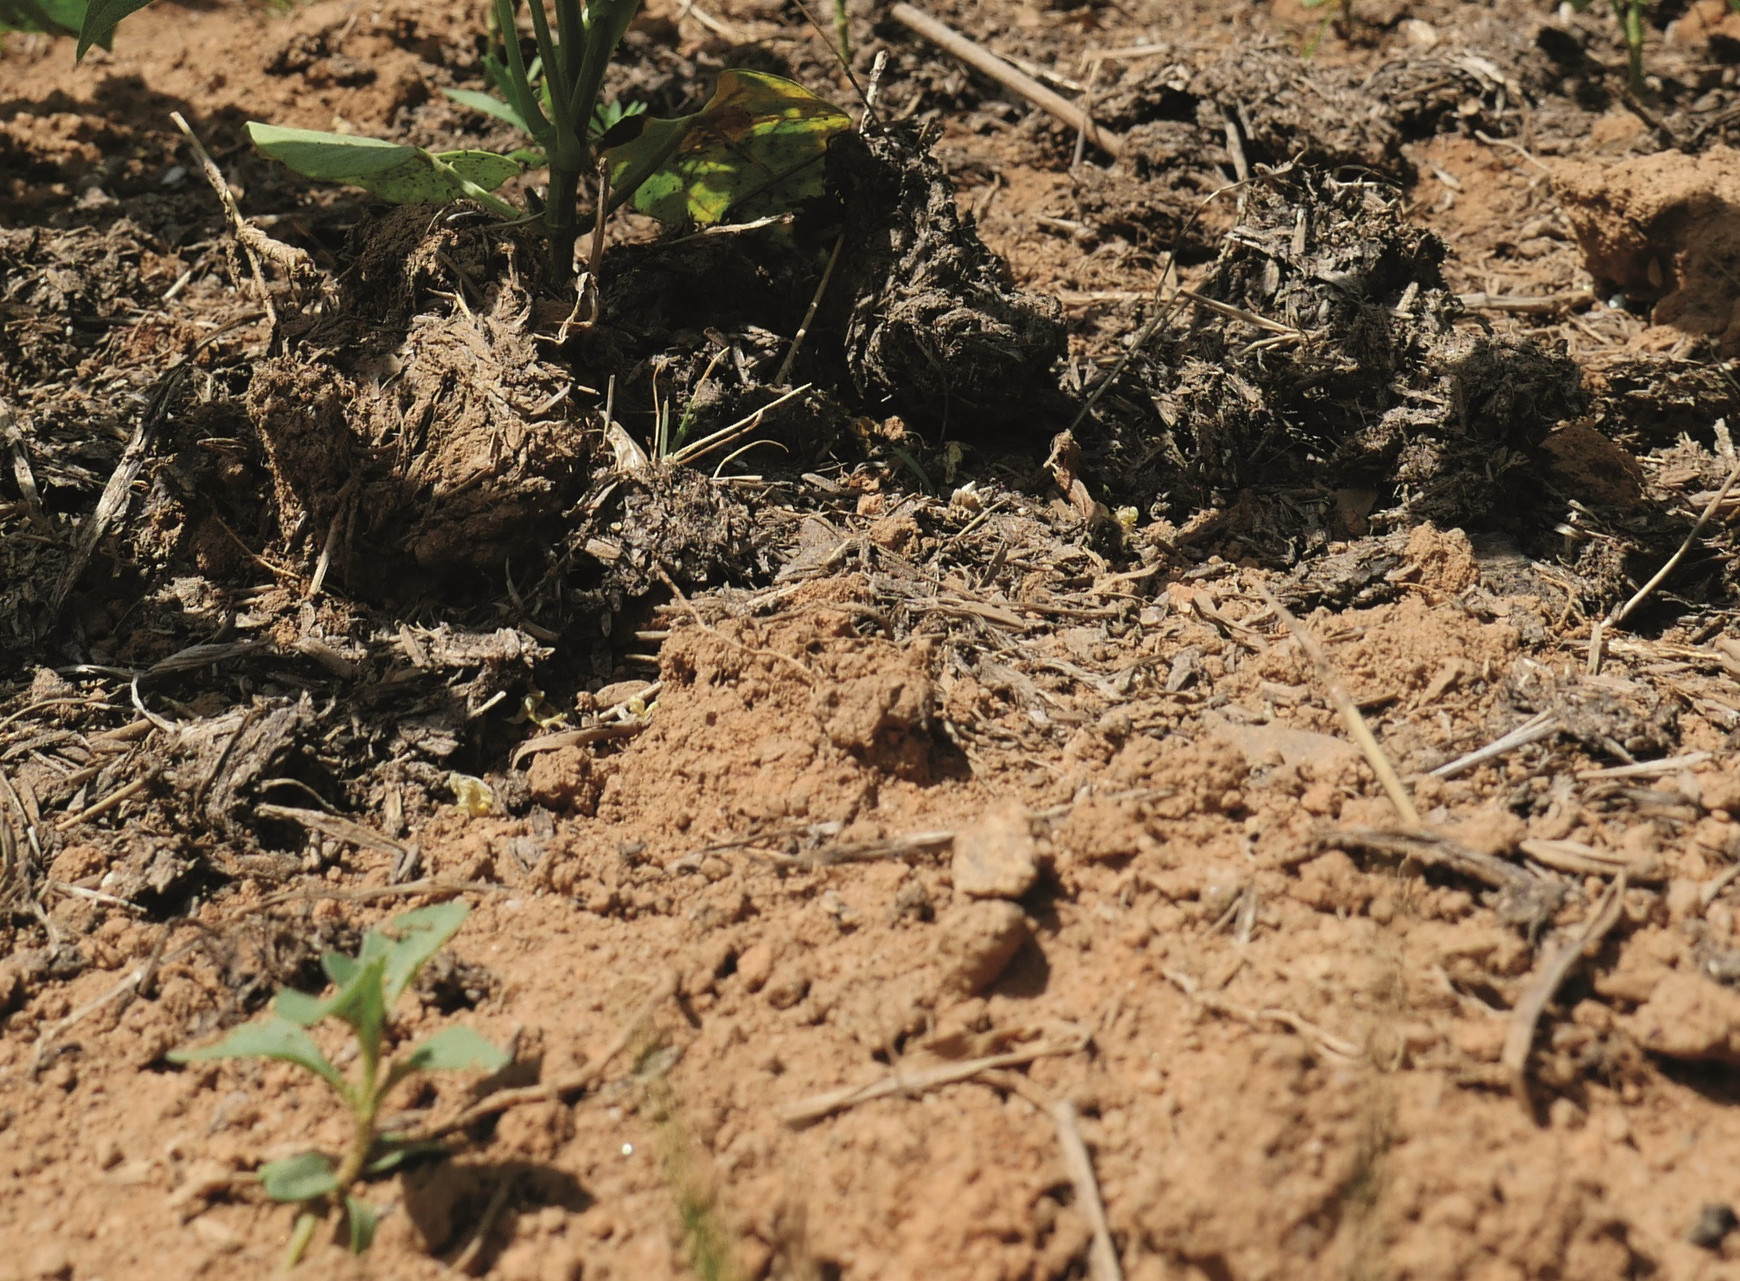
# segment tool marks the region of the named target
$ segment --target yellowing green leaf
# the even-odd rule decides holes
[[[713,97],[699,113],[674,120],[648,120],[633,139],[607,149],[613,189],[635,188],[633,206],[669,225],[691,222],[709,226],[728,218],[744,220],[788,209],[824,191],[822,162],[830,138],[853,126],[845,112],[788,79],[760,72],[731,70],[721,73]]]
[[[468,150],[431,153],[420,148],[374,138],[345,135],[248,122],[248,132],[257,149],[306,177],[355,185],[391,203],[445,203],[468,197],[481,200],[500,213],[511,215],[518,211],[487,194],[521,172],[515,159],[485,151]]]

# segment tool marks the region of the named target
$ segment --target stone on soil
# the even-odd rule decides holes
[[[938,922],[941,934],[937,944],[937,955],[941,968],[944,989],[963,996],[975,996],[997,980],[1028,936],[1025,917],[1020,908],[1004,900],[982,900],[953,909]]]
[[[1038,876],[1036,850],[1025,809],[1017,804],[995,805],[956,836],[951,870],[955,890],[967,897],[985,899],[1018,899],[1034,885]]]

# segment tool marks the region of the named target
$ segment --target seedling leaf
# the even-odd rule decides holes
[[[386,953],[384,992],[385,1003],[390,1008],[422,967],[448,940],[458,929],[469,913],[469,907],[460,899],[398,915],[389,924],[389,929],[394,936]]]
[[[258,1057],[282,1060],[298,1064],[319,1075],[342,1094],[346,1093],[345,1083],[338,1071],[323,1055],[308,1034],[294,1022],[282,1017],[274,1017],[262,1022],[252,1022],[236,1027],[222,1040],[212,1045],[193,1049],[170,1051],[166,1056],[171,1062],[182,1063],[245,1057]]]
[[[336,1172],[326,1157],[315,1151],[264,1164],[258,1173],[263,1189],[271,1199],[282,1202],[298,1202],[333,1193],[337,1190]]]
[[[75,57],[80,61],[94,43],[108,47],[116,27],[122,19],[146,6],[151,0],[89,0],[83,16]]]
[[[373,1205],[347,1194],[344,1199],[349,1235],[348,1245],[353,1254],[361,1254],[367,1250],[373,1239],[378,1221],[378,1213]]]
[[[370,1059],[379,1052],[387,1009],[382,994],[382,977],[386,963],[386,958],[377,956],[357,969],[347,983],[328,1003],[330,1014],[346,1022],[354,1029],[359,1045],[365,1057]],[[365,938],[364,955],[368,951]]]
[[[765,73],[731,69],[720,74],[713,97],[699,113],[673,121],[648,120],[636,138],[608,149],[613,190],[637,185],[633,205],[668,225],[689,222],[711,225],[730,217],[746,219],[789,208],[824,191],[825,179],[821,162],[830,139],[853,125],[848,114],[792,81]]]
[[[499,212],[518,212],[487,194],[521,172],[517,161],[486,151],[458,151],[431,153],[419,148],[374,138],[336,134],[248,122],[248,134],[259,150],[306,177],[355,185],[391,203],[445,203],[467,197],[481,200]]]
[[[329,952],[322,955],[321,964],[323,969],[334,984],[341,988],[350,982],[361,965],[360,960],[338,952]]]
[[[375,1157],[364,1166],[364,1174],[372,1177],[392,1172],[413,1156],[429,1153],[438,1153],[446,1150],[437,1142],[400,1143],[389,1138],[381,1140],[378,1146],[385,1149],[381,1155]]]
[[[410,1071],[462,1070],[498,1071],[511,1061],[511,1056],[491,1043],[469,1027],[453,1026],[436,1033],[412,1049],[403,1062]]]
[[[283,989],[276,994],[273,1005],[277,1014],[304,1029],[317,1023],[329,1013],[330,1002],[293,989]]]
[[[452,100],[475,111],[506,122],[529,134],[531,130],[525,119],[511,104],[483,91],[447,88],[442,91]]]

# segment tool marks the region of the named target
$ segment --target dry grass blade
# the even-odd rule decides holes
[[[1719,489],[1709,501],[1677,550],[1649,580],[1605,622],[1608,628],[1620,625],[1668,576],[1678,565],[1696,541],[1704,528],[1726,499],[1730,491],[1740,479],[1740,461],[1738,459]]]
[[[1550,737],[1558,731],[1559,726],[1554,714],[1542,711],[1511,731],[1483,747],[1429,771],[1427,776],[1440,779],[1453,777],[1475,766],[1542,739]]]
[[[1526,1110],[1532,1111],[1527,1079],[1527,1059],[1534,1040],[1537,1024],[1546,1007],[1575,966],[1613,927],[1619,919],[1628,882],[1625,872],[1621,871],[1610,884],[1584,927],[1575,938],[1538,969],[1521,999],[1513,1010],[1499,1063],[1516,1097]]]
[[[1089,1258],[1089,1274],[1092,1281],[1122,1281],[1122,1269],[1111,1235],[1090,1154],[1082,1137],[1074,1104],[1070,1099],[1061,1099],[1052,1107],[1052,1117],[1057,1127],[1066,1167],[1075,1190],[1075,1203],[1088,1221],[1092,1234]]]
[[[1313,664],[1333,704],[1382,785],[1404,826],[1413,829],[1423,828],[1424,824],[1399,776],[1340,680],[1326,653],[1306,628],[1265,585],[1259,588],[1266,602],[1283,621]]]
[[[897,1071],[875,1082],[821,1093],[778,1109],[777,1115],[790,1127],[799,1128],[862,1103],[898,1094],[915,1094],[968,1080],[985,1071],[1023,1065],[1044,1057],[1077,1053],[1086,1048],[1089,1038],[1083,1033],[1068,1041],[1045,1041],[1017,1050],[956,1063],[950,1063],[909,1073]]]
[[[293,822],[306,829],[352,845],[360,849],[373,849],[400,857],[408,854],[408,846],[374,830],[345,818],[315,810],[270,804],[259,804],[255,812],[262,818]]]

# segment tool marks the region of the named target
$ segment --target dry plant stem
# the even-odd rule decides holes
[[[1265,585],[1259,588],[1266,602],[1284,622],[1316,668],[1319,677],[1348,730],[1377,776],[1404,826],[1414,829],[1423,828],[1423,821],[1394,768],[1340,680],[1332,664],[1316,640],[1303,625]]]
[[[502,1176],[494,1189],[471,1238],[450,1265],[450,1271],[461,1274],[468,1274],[481,1255],[496,1221],[505,1205],[514,1183],[513,1175],[509,1173]]]
[[[939,1066],[910,1073],[896,1072],[868,1085],[848,1087],[815,1095],[779,1109],[777,1114],[789,1127],[800,1128],[832,1114],[869,1101],[894,1095],[919,1093],[968,1080],[987,1070],[1023,1065],[1044,1057],[1077,1053],[1086,1048],[1088,1038],[1084,1034],[1070,1042],[1044,1042],[1016,1051]]]
[[[1737,460],[1721,487],[1708,503],[1678,549],[1658,571],[1620,608],[1606,622],[1607,627],[1618,627],[1660,584],[1678,565],[1688,552],[1714,514],[1722,504],[1740,477],[1740,460]]]
[[[1556,295],[1509,295],[1475,292],[1458,295],[1458,301],[1465,309],[1515,314],[1546,315],[1576,310],[1595,302],[1593,289],[1579,289]]]
[[[1510,887],[1522,888],[1532,885],[1537,878],[1523,868],[1467,847],[1430,831],[1389,831],[1360,827],[1329,833],[1323,839],[1327,847],[1348,850],[1365,850],[1419,863],[1428,866],[1440,866],[1470,877],[1498,890]]]
[[[1111,1235],[1090,1155],[1080,1132],[1075,1106],[1070,1099],[1062,1099],[1053,1105],[1051,1115],[1057,1127],[1066,1167],[1075,1191],[1075,1203],[1087,1219],[1093,1234],[1089,1255],[1089,1274],[1092,1281],[1122,1281],[1121,1265]]]
[[[1556,719],[1549,711],[1537,714],[1515,729],[1489,744],[1428,772],[1428,776],[1439,779],[1452,777],[1484,762],[1555,734],[1560,729]]]
[[[816,315],[823,297],[842,252],[844,241],[844,232],[837,239],[815,292],[774,380],[775,385],[784,385],[788,380],[794,364]]]
[[[1628,882],[1625,872],[1621,871],[1611,883],[1579,935],[1540,968],[1513,1010],[1500,1060],[1500,1067],[1508,1078],[1515,1096],[1525,1109],[1532,1113],[1533,1107],[1528,1088],[1527,1062],[1539,1019],[1546,1007],[1575,966],[1613,927],[1619,919]]]
[[[1088,141],[1115,159],[1121,156],[1125,142],[1120,135],[1098,127],[1080,107],[1052,91],[1001,58],[933,17],[908,4],[898,3],[890,11],[890,17],[1003,86],[1027,99],[1064,124],[1081,132]]]
[[[451,1119],[420,1130],[392,1136],[396,1142],[408,1145],[431,1142],[467,1128],[478,1121],[502,1113],[522,1104],[547,1102],[561,1097],[580,1093],[591,1087],[609,1064],[643,1034],[646,1025],[660,1006],[674,997],[678,989],[678,976],[673,972],[664,976],[647,999],[624,1026],[599,1059],[587,1064],[572,1076],[550,1083],[497,1091]]]
[[[1351,1061],[1360,1058],[1360,1048],[1352,1042],[1327,1031],[1291,1011],[1276,1007],[1265,1007],[1259,1010],[1251,1010],[1200,990],[1200,985],[1186,974],[1168,969],[1162,975],[1190,999],[1209,1011],[1259,1029],[1267,1022],[1279,1024],[1310,1042],[1326,1053]]]
[[[372,849],[402,858],[407,852],[406,845],[365,826],[344,818],[314,810],[270,804],[259,804],[255,811],[260,817],[293,822],[310,831],[316,832],[361,849]]]

